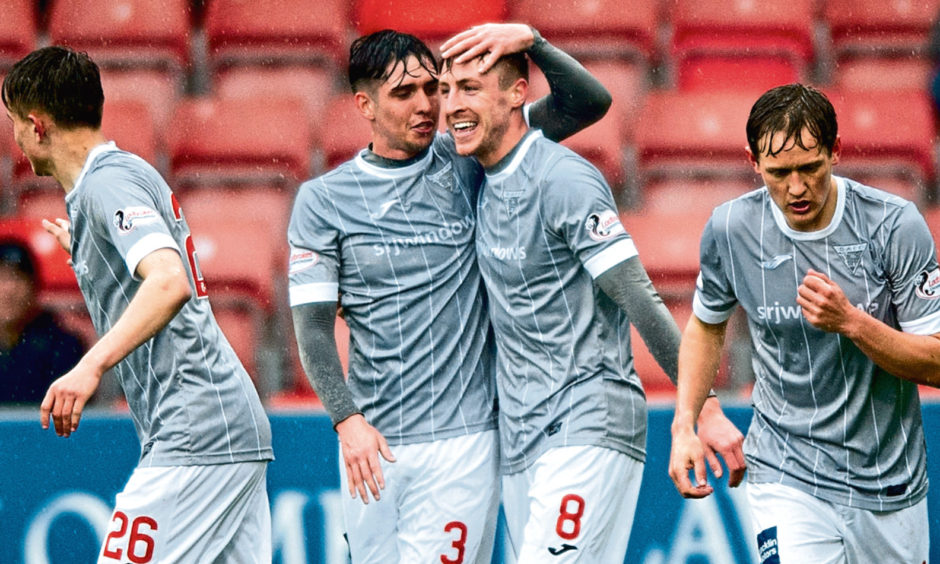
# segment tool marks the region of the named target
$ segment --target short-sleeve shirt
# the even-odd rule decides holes
[[[928,335],[940,332],[940,279],[933,239],[922,217],[912,202],[837,176],[836,209],[829,227],[811,233],[792,230],[764,187],[717,207],[706,226],[701,243],[701,270],[693,305],[695,315],[706,323],[724,322],[738,303],[745,310],[753,343],[753,367],[757,378],[753,393],[754,415],[745,443],[750,481],[786,484],[833,503],[877,511],[908,507],[924,498],[927,487],[925,443],[916,384],[889,375],[845,337],[817,329],[805,320],[796,301],[798,288],[809,268],[822,272],[840,286],[851,303],[892,327],[913,334]]]
[[[392,444],[409,444],[438,440],[496,428],[491,339],[481,281],[474,250],[475,206],[483,171],[473,159],[457,156],[452,137],[439,133],[428,150],[403,167],[379,166],[364,159],[365,150],[348,162],[300,187],[293,209],[288,236],[291,247],[289,286],[291,306],[340,300],[350,332],[348,380],[349,391],[366,418]]]
[[[71,226],[71,251],[73,267],[97,334],[104,335],[122,315],[142,282],[135,274],[141,260],[158,249],[168,248],[180,253],[194,294],[164,328],[129,354],[111,370],[120,380],[142,447],[140,466],[200,465],[273,459],[270,426],[252,382],[215,321],[193,256],[189,229],[169,186],[147,162],[108,143],[92,149],[72,191],[65,197]]]
[[[637,255],[635,245],[621,224],[610,189],[597,169],[573,152],[543,137],[540,130],[530,130],[511,153],[488,171],[478,205],[477,254],[488,294],[497,347],[497,380],[500,411],[501,472],[514,473],[529,467],[547,448],[588,444],[611,448],[641,461],[645,460],[646,406],[641,384],[633,368],[628,319],[619,307],[594,285],[594,279],[616,265]]]

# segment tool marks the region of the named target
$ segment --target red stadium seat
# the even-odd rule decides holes
[[[926,57],[873,57],[846,58],[837,63],[834,76],[835,87],[844,90],[922,90],[927,87],[932,71],[932,65]]]
[[[263,321],[255,309],[238,304],[219,304],[212,302],[213,314],[223,333],[246,370],[258,386],[260,375],[257,368],[258,349],[262,340]]]
[[[612,105],[607,115],[602,119],[607,120],[613,119],[619,121],[621,138],[627,141],[632,141],[635,131],[637,118],[648,90],[649,81],[646,74],[645,66],[618,59],[599,59],[597,60],[587,60],[583,63],[586,69],[593,75],[608,89],[612,97]]]
[[[271,62],[286,62],[290,63],[344,65],[348,47],[347,28],[349,17],[349,4],[341,0],[322,0],[313,5],[305,0],[271,0],[264,2],[249,0],[212,0],[208,5],[205,22],[205,29],[210,61],[215,69],[236,64],[257,64]]]
[[[36,39],[35,2],[31,0],[5,0],[3,8],[3,16],[0,20],[0,69],[8,68],[31,51],[36,47]]]
[[[309,176],[312,147],[312,135],[302,102],[295,98],[279,98],[263,96],[254,98],[217,98],[184,99],[177,107],[172,119],[167,141],[171,168],[176,181],[182,184],[216,183],[227,180],[252,183],[273,182],[283,185],[293,185]]]
[[[604,118],[562,142],[562,144],[570,148],[589,161],[603,174],[615,196],[621,195],[626,181],[624,150],[620,125],[616,119]]]
[[[295,189],[283,190],[263,185],[217,186],[210,185],[183,191],[176,191],[187,221],[192,218],[199,224],[205,217],[222,216],[230,223],[250,225],[261,224],[266,225],[274,237],[279,237],[286,241],[287,225],[289,220]],[[283,262],[286,269],[286,254]]]
[[[326,116],[324,126],[321,130],[321,145],[324,156],[324,163],[327,170],[334,168],[343,162],[350,159],[371,142],[371,128],[368,121],[361,115],[355,106],[352,96],[348,94],[341,94],[334,97],[330,102]]]
[[[353,4],[353,19],[357,32],[362,35],[389,28],[414,35],[426,41],[437,42],[477,24],[504,21],[506,14],[506,6],[504,0],[470,0],[446,3],[423,0],[355,0]]]
[[[829,0],[823,3],[825,20],[829,27],[833,50],[838,60],[846,57],[889,54],[909,56],[913,54],[923,54],[926,48],[931,25],[940,11],[940,0],[907,1],[903,0]]]
[[[135,154],[139,156],[153,165],[157,165],[157,153],[154,123],[147,106],[141,102],[128,100],[122,101],[106,101],[104,107],[101,128],[103,134],[108,138],[115,141],[119,148]]]
[[[698,208],[686,207],[666,215],[655,215],[651,213],[627,213],[621,215],[621,220],[627,232],[631,234],[637,247],[640,259],[644,265],[654,285],[664,297],[687,299],[691,297],[699,268],[699,241],[705,225],[712,212],[711,208]]]
[[[195,205],[188,207],[186,198],[180,200],[182,211],[190,228],[201,271],[204,275],[212,303],[226,300],[251,304],[262,310],[271,311],[278,303],[277,298],[283,295],[284,278],[286,274],[286,259],[288,255],[285,232],[272,226],[270,219],[264,215],[247,220],[244,200],[219,198],[215,208],[208,209]]]
[[[225,98],[248,98],[289,96],[298,98],[303,101],[308,123],[311,125],[314,135],[319,135],[329,101],[337,89],[338,76],[332,68],[318,66],[302,65],[268,66],[233,66],[222,70],[215,76],[216,84],[215,91],[218,96]]]
[[[17,217],[28,218],[38,220],[44,219],[67,218],[65,202],[65,194],[63,190],[31,189],[18,192],[15,210]]]
[[[719,55],[708,55],[690,54],[682,59],[677,71],[677,86],[682,91],[705,90],[715,91],[749,89],[759,91],[764,91],[776,86],[798,82],[803,79],[798,68],[785,56],[741,56],[737,54]]]
[[[586,2],[582,0],[557,0],[548,5],[538,0],[519,0],[510,3],[510,20],[525,22],[538,29],[541,34],[554,44],[579,57],[618,56],[631,58],[645,63],[655,59],[659,19],[659,0],[632,1],[627,5],[617,0],[595,0]]]
[[[152,119],[155,138],[158,147],[162,148],[165,143],[165,136],[173,110],[181,95],[181,90],[179,82],[166,73],[158,70],[143,68],[114,69],[105,68],[100,71],[106,102],[136,102],[146,105]]]
[[[656,216],[663,216],[687,214],[689,209],[709,211],[721,204],[756,188],[761,184],[760,179],[755,172],[753,180],[741,178],[722,178],[706,177],[697,179],[687,177],[665,178],[650,182],[641,188],[641,200],[639,208],[635,213]]]
[[[709,67],[740,59],[755,61],[755,72],[773,71],[774,80],[805,75],[805,69],[814,58],[814,0],[771,0],[762,2],[731,0],[678,0],[672,8],[673,31],[671,53],[676,65],[679,84],[693,85],[704,79],[696,80],[696,75],[703,76],[706,83],[719,83],[717,78],[706,78],[716,70]],[[759,76],[746,78],[764,86],[764,79]],[[750,66],[750,63],[741,62],[736,64]]]
[[[53,43],[68,45],[87,52],[102,66],[158,67],[167,70],[178,71],[186,67],[190,59],[190,0],[164,0],[157,2],[146,0],[57,0],[52,3],[49,24],[49,33]]]
[[[935,177],[933,111],[927,94],[923,91],[828,91],[828,95],[837,113],[842,144],[842,159],[838,167],[845,175],[878,173],[883,175],[890,174],[929,186]]]
[[[748,163],[745,150],[747,144],[745,127],[749,110],[761,92],[688,92],[660,91],[649,93],[638,118],[635,140],[639,170],[645,178],[667,175],[673,176],[705,173],[713,175],[751,178],[753,171]]]

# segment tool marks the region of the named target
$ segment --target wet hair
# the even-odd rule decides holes
[[[500,89],[505,90],[514,84],[516,80],[520,78],[529,79],[529,73],[528,60],[524,52],[518,52],[503,55],[497,60],[488,72],[496,72],[499,74],[498,79],[498,85]],[[454,56],[444,60],[441,65],[442,71],[446,72],[453,66],[454,60]],[[478,56],[476,60],[482,60],[488,52]]]
[[[746,127],[748,145],[756,160],[765,153],[773,157],[786,148],[791,142],[806,150],[818,147],[831,155],[838,132],[836,113],[828,98],[820,91],[812,87],[796,83],[774,88],[764,93],[751,108]],[[786,135],[779,146],[771,146],[772,136],[779,131]],[[803,139],[804,128],[808,131],[812,139]]]
[[[87,54],[59,46],[49,46],[34,51],[16,63],[4,80],[0,94],[4,105],[19,117],[24,119],[31,110],[39,110],[49,114],[58,126],[68,129],[85,126],[98,129],[101,124],[104,97],[98,67]]]
[[[439,75],[439,63],[427,45],[415,36],[387,29],[357,38],[351,45],[348,72],[349,83],[354,93],[367,88],[373,88],[376,82],[383,82],[389,78],[394,70],[400,64],[405,68],[408,58],[414,56],[422,67],[435,77]]]

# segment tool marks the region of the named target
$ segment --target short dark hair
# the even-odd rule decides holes
[[[25,275],[31,279],[35,279],[37,275],[36,260],[28,245],[18,240],[12,239],[0,240],[0,266],[4,266],[12,268]]]
[[[774,156],[784,149],[791,140],[804,150],[817,146],[831,154],[838,132],[836,113],[831,103],[823,93],[811,86],[795,83],[774,88],[764,93],[751,108],[746,127],[748,145],[757,161],[765,150],[768,155]],[[785,132],[785,141],[778,147],[771,146],[771,138],[775,132]],[[808,140],[803,139],[802,132],[805,127],[817,144],[807,147]]]
[[[399,62],[404,66],[410,56],[416,57],[422,67],[435,77],[439,74],[439,63],[428,46],[415,36],[388,29],[357,38],[351,45],[348,72],[349,83],[354,93],[372,85],[366,83],[386,81]]]
[[[38,109],[49,114],[57,125],[68,128],[84,126],[100,128],[104,98],[98,67],[86,53],[77,52],[69,48],[60,46],[49,46],[34,51],[16,63],[3,81],[2,100],[6,107],[21,118],[25,118],[31,110]]]

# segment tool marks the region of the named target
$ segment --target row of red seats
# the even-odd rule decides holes
[[[874,48],[907,50],[910,44],[922,44],[940,5],[935,0],[914,2],[898,0],[767,0],[760,2],[749,0],[649,0],[624,3],[613,0],[557,0],[548,6],[536,0],[470,0],[454,5],[418,0],[357,0],[353,2],[323,0],[314,7],[302,0],[273,0],[265,3],[242,0],[209,0],[202,23],[212,55],[257,56],[260,51],[297,53],[318,51],[341,62],[351,31],[365,33],[386,27],[409,31],[432,41],[484,21],[525,21],[554,36],[604,41],[614,50],[632,49],[644,57],[654,58],[661,24],[672,25],[671,51],[681,57],[694,56],[699,50],[750,44],[753,52],[776,52],[805,61],[812,57],[816,22],[823,21],[829,29],[834,48],[839,52],[869,51]],[[48,32],[52,40],[125,57],[133,54],[127,50],[146,49],[178,64],[189,62],[192,6],[189,0],[167,0],[157,3],[140,0],[113,2],[106,0],[52,0],[48,18]],[[4,38],[3,50],[16,56],[35,47],[37,26],[33,0],[7,0],[0,36]]]

